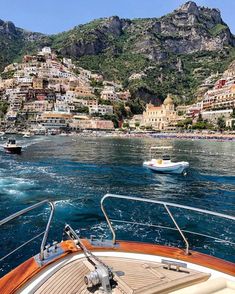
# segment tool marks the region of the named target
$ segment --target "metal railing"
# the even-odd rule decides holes
[[[0,259],[1,262],[3,260],[21,248],[38,238],[43,235],[43,237],[40,248],[40,260],[44,260],[44,251],[48,236],[49,231],[55,208],[54,203],[49,201],[50,200],[45,200],[26,208],[11,215],[0,221],[0,226],[1,226],[33,210],[46,204],[48,204],[50,208],[50,213],[46,227],[45,231],[42,232],[38,234],[15,249]]]
[[[143,225],[153,227],[166,229],[178,231],[182,238],[185,244],[185,253],[189,255],[189,243],[186,238],[184,233],[188,233],[213,239],[219,241],[225,242],[230,244],[235,245],[235,243],[230,241],[203,234],[187,230],[181,229],[175,219],[171,211],[170,212],[170,207],[179,208],[183,209],[197,212],[228,219],[235,221],[235,217],[226,215],[224,214],[201,209],[172,203],[147,199],[140,198],[120,195],[110,194],[106,194],[101,200],[101,209],[105,217],[109,227],[112,233],[112,241],[114,245],[116,242],[116,234],[111,222],[117,222],[129,224]],[[108,198],[112,198],[130,200],[140,202],[151,203],[160,205],[164,207],[167,213],[175,226],[175,228],[165,226],[149,224],[146,224],[138,222],[126,221],[120,220],[110,219],[104,207],[104,201]]]

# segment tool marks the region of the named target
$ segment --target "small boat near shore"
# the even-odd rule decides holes
[[[166,154],[163,154],[162,157],[163,158],[155,159],[154,158],[148,161],[144,161],[143,165],[152,171],[160,173],[179,174],[184,173],[187,168],[189,167],[189,163],[185,161],[177,162],[172,162],[171,159],[170,155]],[[151,147],[150,150],[150,155],[152,150],[168,150],[173,148],[170,146],[162,146],[160,147]]]
[[[2,140],[6,139],[5,132],[0,132],[0,136],[1,140]]]
[[[8,153],[15,154],[20,154],[22,150],[22,146],[20,146],[16,144],[16,140],[14,139],[9,139],[7,143],[3,146],[5,151]]]
[[[183,162],[171,162],[170,157],[169,158],[165,156],[164,158],[164,155],[162,159],[153,159],[149,161],[146,161],[142,164],[146,167],[155,172],[164,173],[180,174],[184,172],[189,166],[189,163],[187,162],[181,161]]]
[[[23,138],[30,138],[31,137],[31,133],[29,132],[25,132],[23,136]]]

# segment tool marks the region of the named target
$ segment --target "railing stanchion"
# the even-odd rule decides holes
[[[46,228],[42,241],[40,248],[40,259],[43,260],[44,258],[44,250],[48,236],[49,231],[51,223],[54,213],[55,207],[53,202],[49,202],[50,208],[51,206],[51,211],[47,224]]]
[[[178,231],[182,237],[186,245],[185,251],[188,256],[189,253],[189,244],[186,238],[180,228],[176,221],[171,212],[167,206],[168,205],[164,205],[165,208],[168,214],[172,220]]]
[[[105,217],[111,231],[113,236],[112,239],[113,245],[117,244],[116,243],[116,236],[115,231],[112,226],[111,222],[104,208],[103,201],[104,203],[104,200],[109,196],[107,195],[106,195],[102,198],[101,203],[101,209]]]

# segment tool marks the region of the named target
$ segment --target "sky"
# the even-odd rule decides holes
[[[132,18],[159,17],[172,11],[177,8],[182,4],[186,2],[186,0],[0,0],[0,19],[12,21],[16,26],[30,31],[48,34],[52,34],[68,30],[77,25],[85,23],[97,18],[116,15],[122,18]],[[223,20],[228,24],[232,32],[235,33],[235,19],[233,15],[235,10],[235,0],[194,0],[198,5],[213,8],[219,8],[221,12]]]

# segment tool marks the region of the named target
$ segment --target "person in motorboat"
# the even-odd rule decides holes
[[[9,139],[7,143],[4,146],[4,148],[7,153],[20,154],[22,149],[22,146],[20,146],[16,144],[16,140],[14,139]]]

